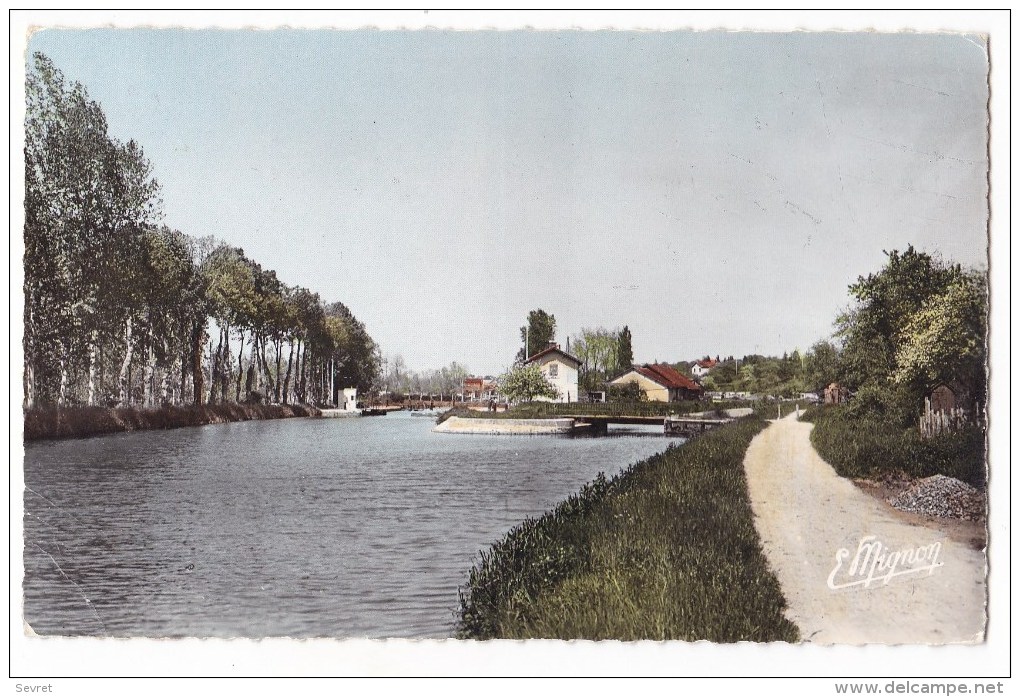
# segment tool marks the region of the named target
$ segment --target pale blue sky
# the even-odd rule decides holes
[[[705,354],[782,353],[826,337],[854,279],[881,267],[884,250],[914,245],[971,266],[986,263],[986,55],[979,37],[915,34],[566,32],[46,30],[32,37],[28,49],[46,52],[69,79],[81,81],[104,107],[113,136],[142,144],[163,186],[166,223],[196,237],[211,234],[239,246],[282,278],[349,305],[387,354],[402,353],[411,368],[433,368],[457,359],[479,374],[500,372],[519,347],[517,331],[529,309],[540,307],[557,316],[560,342],[584,326],[631,327],[637,361],[690,359]]]

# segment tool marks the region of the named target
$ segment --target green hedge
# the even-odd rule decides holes
[[[928,439],[921,438],[917,429],[901,427],[892,422],[869,418],[859,418],[846,406],[812,407],[803,418],[816,423],[810,438],[819,454],[843,476],[851,478],[880,478],[884,476],[902,474],[915,479],[940,474],[956,478],[983,489],[986,483],[985,436],[983,429],[974,427]]]

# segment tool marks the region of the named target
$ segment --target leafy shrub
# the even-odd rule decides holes
[[[822,407],[805,414],[816,423],[810,438],[818,452],[840,475],[852,478],[880,478],[885,476],[903,474],[913,478],[927,477],[938,474],[954,477],[982,489],[986,482],[984,430],[974,427],[928,439],[921,438],[916,428],[904,428],[891,421],[871,417],[863,418],[848,405]]]
[[[847,405],[847,413],[852,419],[882,421],[906,428],[915,423],[918,411],[911,405],[917,400],[902,388],[869,385],[862,388],[852,397]]]
[[[609,385],[608,400],[615,402],[643,402],[647,400],[647,395],[637,382],[628,382],[622,385]]]

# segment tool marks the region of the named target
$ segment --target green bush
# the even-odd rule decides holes
[[[608,399],[613,402],[642,402],[647,401],[647,395],[636,382],[628,382],[622,385],[609,385]]]
[[[908,428],[916,423],[918,412],[912,405],[917,401],[915,396],[900,388],[869,385],[858,390],[846,406],[849,417],[858,420],[871,420],[894,424],[902,428]]]
[[[804,418],[815,422],[810,439],[818,452],[840,475],[852,478],[880,478],[892,475],[905,475],[912,478],[926,477],[938,474],[954,477],[979,488],[984,488],[986,482],[985,463],[985,439],[983,430],[973,427],[928,439],[922,438],[916,428],[904,428],[891,420],[881,420],[873,416],[861,418],[861,411],[842,405],[820,407],[807,412]]]

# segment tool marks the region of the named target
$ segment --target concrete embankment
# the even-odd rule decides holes
[[[456,433],[490,435],[535,435],[568,434],[574,431],[574,420],[569,418],[549,419],[501,419],[467,418],[453,416],[447,419],[442,423],[436,426],[433,430],[440,433]]]
[[[331,409],[321,409],[318,416],[322,418],[338,418],[357,417],[361,416],[361,410]]]
[[[166,429],[241,421],[315,416],[320,412],[316,407],[305,405],[252,405],[230,404],[177,406],[154,408],[127,407],[123,408],[85,407],[79,408],[38,408],[26,410],[24,414],[24,441],[82,437],[129,431]]]
[[[740,407],[721,410],[723,417],[732,419],[745,417],[751,415],[754,410],[748,407]],[[686,415],[690,418],[703,418],[716,415],[716,411],[704,411]]]

